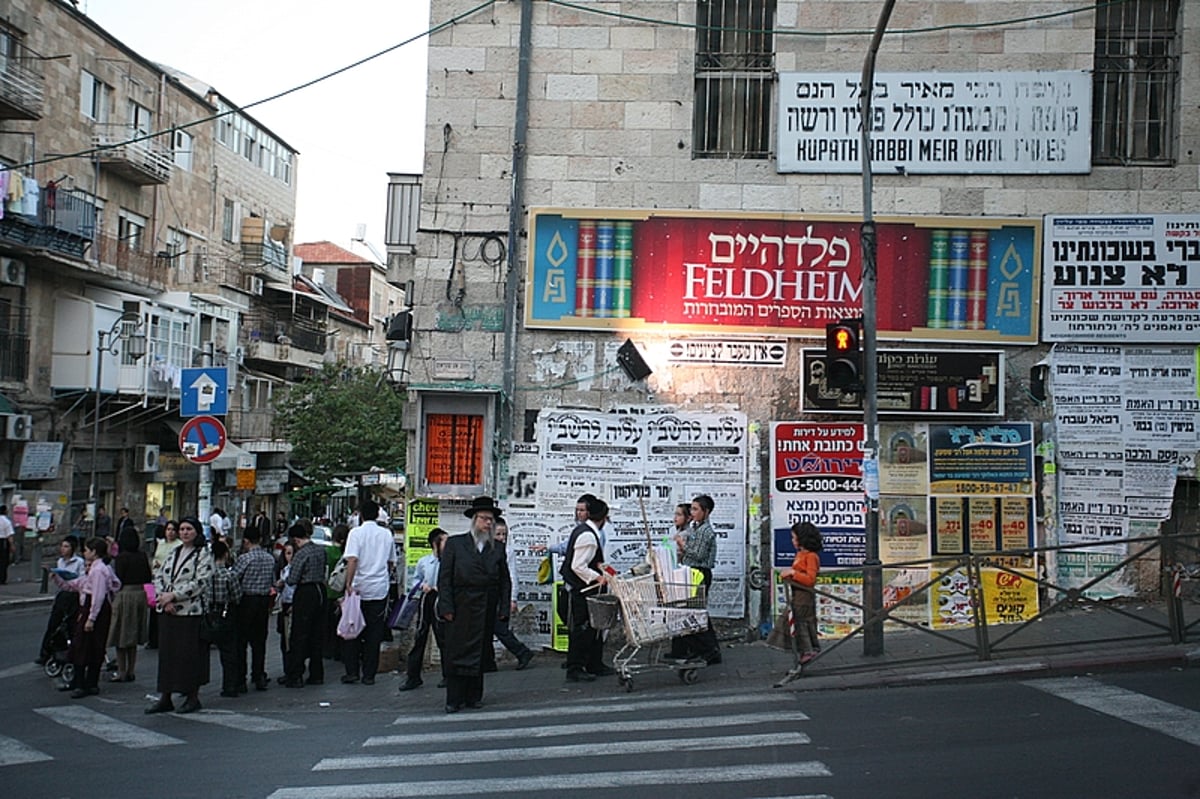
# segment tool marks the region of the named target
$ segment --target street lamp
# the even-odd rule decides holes
[[[120,352],[120,346],[124,345],[128,356],[135,362],[147,353],[147,335],[142,331],[143,323],[137,312],[127,311],[115,320],[108,330],[98,330],[93,427],[92,434],[90,482],[89,493],[89,511],[94,523],[98,502],[97,463],[97,453],[100,423],[102,379],[104,357],[105,353],[116,355]]]

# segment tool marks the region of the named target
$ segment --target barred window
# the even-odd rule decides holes
[[[1175,138],[1179,73],[1178,36],[1179,0],[1128,0],[1097,7],[1093,104],[1093,161],[1097,164],[1171,165],[1175,158]]]
[[[770,157],[771,99],[775,75],[773,27],[776,0],[698,0],[693,133],[693,156],[697,158],[737,158],[758,159]]]

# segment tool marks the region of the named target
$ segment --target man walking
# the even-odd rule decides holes
[[[441,621],[437,618],[436,609],[440,559],[448,534],[440,528],[434,528],[429,537],[430,554],[421,558],[416,565],[414,579],[421,587],[422,594],[413,644],[406,661],[406,681],[399,686],[399,692],[413,690],[424,684],[421,675],[425,651],[430,631],[434,634],[439,651],[443,646],[443,630]]]
[[[247,660],[246,647],[250,646],[250,677],[258,691],[265,691],[269,685],[265,664],[265,655],[271,607],[270,593],[273,581],[275,561],[262,547],[261,537],[257,529],[249,528],[245,533],[244,540],[248,550],[238,557],[233,568],[234,577],[241,584],[242,596],[237,608],[236,627],[237,666],[239,679],[237,690],[241,694],[247,691]]]
[[[564,562],[560,572],[569,591],[568,626],[567,680],[573,682],[592,682],[596,677],[613,674],[615,670],[603,664],[603,638],[601,632],[591,627],[586,602],[588,596],[597,594],[608,580],[601,568],[605,558],[601,541],[601,528],[608,516],[609,508],[603,500],[591,496],[587,501],[588,520],[576,526],[568,540]]]
[[[530,666],[534,653],[527,645],[522,642],[510,628],[508,619],[498,618],[495,625],[495,636],[517,660],[517,670],[523,670]],[[509,609],[509,620],[517,610],[518,582],[516,576],[514,550],[507,545],[508,527],[503,518],[497,518],[494,525],[494,540],[506,546],[506,564],[509,572],[511,587]],[[496,671],[494,652],[490,650],[484,653],[491,656],[488,671]]]
[[[292,623],[283,684],[288,687],[299,688],[305,685],[304,672],[306,659],[308,663],[308,684],[324,684],[324,666],[322,652],[322,633],[324,621],[325,575],[325,555],[321,546],[312,543],[312,524],[301,518],[289,530],[295,549],[286,583],[295,587],[292,603]]]
[[[485,648],[492,647],[496,618],[507,619],[511,588],[504,545],[493,541],[493,524],[499,511],[491,497],[477,497],[463,514],[472,519],[471,529],[467,534],[453,536],[446,542],[439,570],[437,609],[439,617],[444,621],[443,672],[446,682],[446,713],[455,713],[464,707],[475,708],[481,707],[484,685]]]
[[[365,685],[373,685],[378,668],[380,645],[384,636],[390,573],[395,567],[394,545],[391,532],[377,523],[379,505],[371,500],[365,500],[359,510],[363,522],[349,532],[344,555],[346,562],[345,594],[359,593],[365,625],[358,637],[344,642],[343,651],[346,672],[340,680],[344,683],[361,682]]]

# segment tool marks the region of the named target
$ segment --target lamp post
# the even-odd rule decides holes
[[[120,346],[125,345],[128,356],[136,362],[147,353],[147,336],[142,330],[144,324],[136,312],[127,311],[115,320],[108,330],[98,330],[93,427],[92,433],[89,499],[89,513],[94,521],[98,503],[97,455],[100,421],[102,380],[104,357],[106,353],[116,356],[120,351]]]

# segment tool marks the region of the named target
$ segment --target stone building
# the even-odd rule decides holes
[[[150,62],[89,19],[74,4],[57,0],[14,0],[0,9],[0,162],[7,189],[0,229],[0,256],[5,270],[0,292],[0,391],[8,436],[0,444],[0,490],[4,500],[65,530],[95,501],[112,511],[126,505],[139,525],[166,506],[172,515],[195,512],[212,501],[234,513],[241,495],[228,483],[243,447],[259,453],[259,475],[283,474],[272,486],[259,482],[266,502],[278,500],[286,484],[286,446],[272,439],[269,420],[271,386],[285,379],[261,375],[286,357],[258,346],[286,334],[295,322],[269,303],[274,295],[291,290],[290,242],[295,210],[297,154],[291,147],[214,89],[174,69]],[[202,470],[179,454],[181,370],[199,365],[223,369],[229,385],[226,452],[211,464],[211,479],[202,485]],[[325,348],[318,330],[311,345]]]

